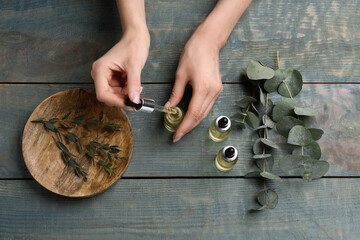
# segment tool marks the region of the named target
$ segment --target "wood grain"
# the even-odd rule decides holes
[[[288,179],[270,187],[275,187],[279,195],[279,203],[276,209],[257,213],[249,213],[248,210],[258,205],[253,198],[261,186],[257,186],[256,180],[240,179],[122,179],[106,192],[93,198],[78,200],[65,198],[54,195],[42,188],[34,181],[0,181],[0,238],[5,239],[169,239],[306,239],[357,239],[360,234],[359,226],[360,222],[359,179],[322,179],[306,184],[299,179]]]
[[[357,63],[360,58],[360,33],[358,29],[360,22],[360,2],[354,0],[344,1],[336,0],[298,1],[278,0],[269,0],[265,1],[254,1],[236,26],[220,56],[220,69],[223,82],[241,82],[240,74],[250,59],[261,60],[271,66],[275,65],[276,50],[280,51],[282,66],[300,70],[306,82],[360,82],[360,72]],[[121,35],[121,28],[114,1],[91,0],[87,1],[68,0],[60,1],[27,0],[11,1],[1,0],[0,5],[0,82],[91,82],[90,71],[92,62],[101,56],[117,42]],[[146,2],[147,22],[151,37],[151,47],[148,61],[142,74],[142,82],[173,82],[178,62],[182,49],[193,32],[215,5],[216,0],[201,0],[190,2],[186,0],[172,1],[150,0]]]
[[[197,128],[178,143],[174,144],[171,141],[172,134],[163,127],[163,117],[161,113],[128,113],[133,128],[134,138],[134,149],[133,160],[124,176],[131,177],[176,176],[242,176],[251,170],[255,169],[251,149],[257,135],[249,129],[241,130],[235,126],[227,141],[220,143],[213,143],[207,136],[208,128],[213,118],[221,114],[232,115],[240,109],[234,104],[236,100],[248,93],[242,84],[225,84],[224,89],[209,115]],[[360,116],[360,107],[355,103],[360,101],[360,85],[338,85],[313,84],[305,85],[303,90],[297,97],[298,106],[315,108],[319,111],[319,115],[309,122],[309,126],[324,128],[325,132],[324,136],[319,142],[323,150],[323,159],[328,160],[331,166],[327,176],[359,176],[360,170],[359,157],[360,159],[360,126],[357,120]],[[68,88],[81,87],[93,87],[91,85],[17,84],[15,85],[0,85],[0,120],[1,124],[0,133],[0,178],[15,178],[30,177],[21,155],[21,131],[32,111],[42,100],[54,93]],[[213,163],[217,150],[228,144],[234,144],[240,152],[238,163],[233,170],[225,174],[217,171]],[[143,96],[153,98],[160,104],[166,102],[172,88],[172,84],[146,84],[144,87]],[[276,160],[292,150],[284,143],[285,139],[274,132],[270,137],[281,146],[280,150],[274,153]],[[283,175],[275,164],[274,171],[278,174]],[[186,94],[185,99],[189,100],[189,94]],[[180,106],[186,106],[183,102]],[[280,98],[275,98],[276,102]]]
[[[23,135],[22,148],[25,163],[32,176],[44,187],[53,192],[64,196],[73,197],[86,197],[95,195],[106,190],[118,180],[123,174],[129,164],[133,148],[133,137],[130,123],[126,115],[121,109],[113,107],[109,107],[97,101],[94,90],[80,89],[71,89],[56,93],[45,100],[38,105],[29,118],[25,126]],[[73,168],[69,164],[65,163],[57,146],[55,141],[59,141],[57,135],[44,127],[43,123],[34,123],[30,121],[41,118],[48,120],[56,117],[60,119],[71,111],[71,113],[66,120],[70,119],[70,124],[65,122],[63,124],[72,128],[69,130],[59,130],[69,151],[76,155],[75,159],[81,167],[83,167],[87,173],[87,181],[76,175]],[[113,160],[112,164],[116,169],[111,176],[100,166],[97,163],[100,157],[95,157],[95,165],[92,164],[92,160],[85,155],[86,145],[91,141],[96,141],[102,144],[117,145],[121,150],[120,155],[125,159],[120,161]],[[112,122],[122,125],[121,130],[110,133],[102,128],[91,127],[90,129],[81,125],[73,124],[72,119],[83,114],[85,119],[92,117],[105,123]],[[82,139],[79,139],[85,151],[81,152],[75,143],[71,144],[65,137],[67,132],[71,132]],[[107,158],[104,162],[108,163]],[[61,125],[54,125],[58,127]]]

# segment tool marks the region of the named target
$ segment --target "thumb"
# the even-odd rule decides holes
[[[175,81],[171,94],[171,95],[168,101],[165,105],[165,107],[170,107],[178,105],[182,98],[184,94],[185,89],[187,82],[184,80],[186,79],[178,78]]]
[[[140,98],[141,86],[141,79],[140,81],[141,76],[141,72],[131,71],[130,70],[127,74],[127,79],[128,95],[131,101],[135,103],[139,103]]]

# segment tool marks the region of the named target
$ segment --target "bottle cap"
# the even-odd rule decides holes
[[[227,146],[223,148],[222,153],[222,157],[226,162],[230,162],[234,161],[238,157],[238,153],[236,148],[232,146]]]
[[[221,116],[217,118],[215,122],[215,127],[217,131],[221,132],[225,132],[230,129],[231,125],[231,123],[230,119],[226,116]]]
[[[140,102],[137,104],[131,101],[130,98],[127,98],[125,101],[125,103],[127,106],[134,107],[136,112],[137,111],[138,111],[150,113],[154,111],[155,105],[155,101],[151,99],[141,98],[140,97]]]

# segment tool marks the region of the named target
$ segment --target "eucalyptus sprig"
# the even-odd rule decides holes
[[[291,155],[285,156],[279,160],[279,167],[284,173],[294,176],[302,176],[304,181],[308,182],[321,177],[325,175],[329,168],[329,163],[321,159],[321,151],[320,147],[316,141],[319,140],[324,132],[320,129],[306,127],[301,118],[314,116],[318,113],[315,109],[297,107],[294,98],[301,92],[303,83],[301,75],[299,71],[292,69],[280,69],[279,53],[277,53],[277,60],[279,69],[274,70],[260,62],[250,61],[246,71],[247,76],[255,87],[252,96],[246,96],[236,102],[242,111],[233,115],[232,120],[239,124],[241,128],[246,128],[245,123],[250,127],[259,132],[260,137],[254,142],[253,149],[255,163],[259,170],[246,174],[246,177],[262,177],[264,180],[264,187],[258,194],[257,199],[261,207],[255,210],[271,209],[275,208],[278,202],[278,196],[274,189],[268,189],[266,182],[268,180],[281,180],[281,178],[271,172],[274,164],[274,159],[272,155],[268,150],[279,148],[277,144],[268,138],[268,131],[276,129],[279,134],[287,138],[287,143],[291,145],[296,146],[293,150]],[[277,92],[284,97],[281,101],[274,105],[268,95],[273,92]],[[261,117],[256,107],[259,103],[265,106],[265,110],[261,111],[263,113]],[[260,93],[255,97],[256,92]],[[261,118],[262,125],[259,124]]]
[[[90,157],[95,166],[95,157],[99,156],[98,165],[103,167],[106,172],[111,176],[115,169],[112,162],[114,158],[116,161],[125,160],[125,158],[120,156],[119,152],[121,151],[119,147],[115,145],[111,145],[107,143],[100,144],[94,140],[90,140],[86,145],[87,152],[83,154],[83,147],[81,141],[83,139],[88,138],[88,136],[84,136],[80,137],[68,130],[75,128],[82,127],[90,130],[94,127],[113,133],[123,127],[119,124],[111,122],[106,122],[90,117],[85,119],[85,115],[80,115],[73,118],[72,120],[68,119],[71,114],[71,111],[60,118],[56,117],[48,119],[42,117],[31,121],[34,123],[42,123],[46,129],[56,133],[58,140],[53,137],[57,147],[60,149],[65,164],[73,168],[77,176],[81,177],[85,180],[87,180],[87,171],[77,162],[85,156]],[[78,147],[79,151],[78,155],[71,153],[63,140],[64,138],[71,142],[75,143]]]

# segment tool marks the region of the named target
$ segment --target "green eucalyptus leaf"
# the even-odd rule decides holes
[[[273,156],[270,154],[257,154],[252,157],[255,159],[263,159],[268,158]]]
[[[270,93],[276,91],[282,82],[284,80],[285,80],[288,75],[287,70],[283,69],[277,69],[275,72],[273,77],[272,78],[265,81],[264,86],[265,90]]]
[[[279,94],[285,97],[291,98],[289,97],[293,96],[291,97],[295,97],[301,91],[303,83],[301,74],[297,70],[287,69],[286,72],[287,72],[287,76],[285,80],[283,81],[286,83],[286,87],[285,84],[283,82],[281,83],[278,89]],[[288,89],[288,87],[291,93],[291,96],[290,95]]]
[[[277,122],[282,118],[285,116],[290,116],[294,115],[295,102],[293,99],[283,98],[279,103],[274,106],[273,111],[273,119],[276,123]]]
[[[81,144],[78,138],[77,140],[76,138],[76,142],[80,150],[80,152],[83,152],[83,149]]]
[[[279,160],[279,168],[284,172],[290,175],[297,176],[304,176],[304,172],[307,176],[304,177],[308,180],[310,180],[309,179],[308,171],[310,171],[311,175],[311,179],[316,179],[321,177],[325,175],[327,172],[329,168],[329,162],[314,159],[308,156],[300,155],[288,155]]]
[[[260,138],[256,140],[253,146],[253,151],[255,155],[258,155],[263,153],[263,150],[265,146],[261,141],[261,138]]]
[[[259,94],[260,102],[264,107],[266,103],[265,100],[265,96],[260,86],[259,87]]]
[[[106,165],[104,161],[103,160],[99,160],[101,161],[98,161],[98,165],[103,166],[105,166]]]
[[[236,102],[237,105],[242,108],[247,108],[249,104],[250,104],[257,101],[255,98],[248,96],[246,96],[241,99],[237,101]]]
[[[240,112],[236,113],[230,117],[232,119],[230,120],[239,121],[243,121],[244,119],[247,115],[246,113],[245,113]]]
[[[249,111],[247,117],[245,119],[246,122],[250,127],[255,129],[256,128],[260,125],[259,122],[259,118],[253,113]]]
[[[295,148],[292,152],[293,155],[305,155],[310,157],[314,159],[320,159],[321,155],[321,149],[318,143],[316,142],[312,142],[308,145]]]
[[[278,176],[274,174],[267,172],[261,172],[260,175],[265,178],[273,180],[281,180],[279,181],[283,180]]]
[[[287,138],[291,129],[295,126],[298,125],[305,126],[305,125],[302,121],[291,116],[286,116],[282,118],[281,118],[276,125],[276,128],[279,134]]]
[[[322,129],[312,128],[308,128],[308,129],[310,132],[314,141],[316,141],[320,139],[321,139],[322,136],[324,132]]]
[[[268,157],[270,158],[262,159],[256,159],[256,161],[255,161],[258,168],[262,170],[262,171],[266,171],[270,172],[272,170],[274,163],[274,158],[272,157]],[[265,165],[265,170],[264,167],[264,163]]]
[[[245,178],[246,178],[260,177],[261,176],[259,171],[253,171],[255,172],[250,172],[246,174],[245,173]]]
[[[251,111],[256,114],[258,116],[259,116],[259,112],[253,103],[251,103],[250,108],[249,110],[253,110]]]
[[[48,121],[51,123],[54,123],[58,121],[60,119],[56,118],[52,118]]]
[[[318,111],[313,109],[307,108],[303,108],[295,107],[294,111],[296,115],[303,116],[314,116],[318,114]]]
[[[263,123],[264,124],[269,128],[273,128],[275,126],[275,122],[270,118],[271,117],[267,115],[263,115],[262,119]]]
[[[311,172],[309,170],[305,170],[302,175],[303,179],[303,181],[308,182],[309,182],[313,180]]]
[[[274,142],[268,139],[262,138],[260,139],[262,143],[272,148],[278,149],[279,148],[277,144]]]
[[[266,125],[262,125],[253,130],[258,130],[263,129],[268,127]]]
[[[274,190],[270,189],[267,189],[262,191],[258,194],[257,199],[258,201],[261,206],[265,206],[269,209],[274,209],[278,203],[278,199],[279,199],[277,194]]]
[[[93,152],[89,151],[87,151],[86,154],[87,155],[91,158],[94,158],[94,156]]]
[[[288,137],[288,141],[286,141],[290,144],[300,146],[304,146],[309,144],[313,141],[312,138],[311,132],[306,128],[305,127],[300,125],[295,125],[290,131]]]
[[[275,72],[274,71],[274,70],[268,67],[264,66],[258,62],[251,60],[247,68],[247,74],[248,78],[252,80],[256,80],[269,79],[273,77]]]
[[[101,154],[105,157],[107,157],[107,156],[106,152],[102,149],[98,149]]]
[[[244,123],[241,121],[234,121],[243,129],[245,129],[246,128],[245,123]]]

